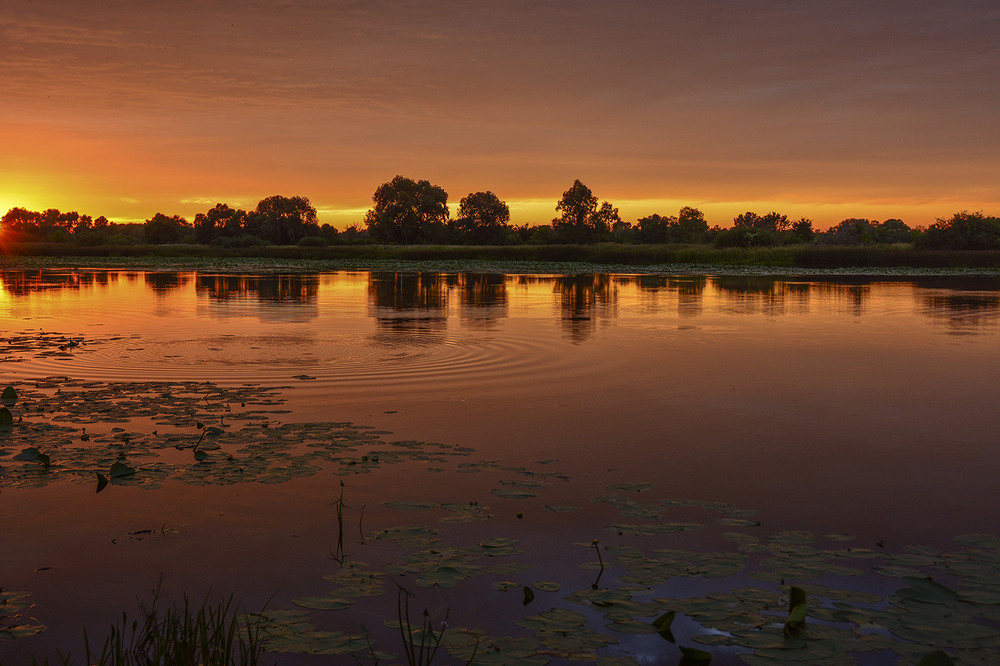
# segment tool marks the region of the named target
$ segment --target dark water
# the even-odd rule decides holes
[[[377,526],[386,499],[489,503],[496,517],[489,529],[511,532],[539,549],[532,575],[541,580],[591,558],[581,544],[607,532],[590,499],[612,483],[652,482],[661,496],[729,503],[757,510],[765,529],[856,534],[858,543],[944,547],[959,533],[1000,533],[1000,445],[997,427],[1000,387],[1000,281],[991,278],[843,279],[585,274],[573,276],[354,272],[272,275],[95,271],[49,271],[0,274],[0,328],[8,339],[59,335],[86,341],[63,355],[0,351],[0,383],[12,384],[50,375],[105,381],[193,380],[286,387],[288,421],[345,420],[391,431],[395,437],[475,448],[477,457],[519,466],[548,459],[572,481],[545,489],[544,503],[585,507],[570,517],[488,494],[495,480],[473,475],[432,476],[403,466],[345,480],[347,497]],[[332,503],[340,494],[339,481],[321,475],[286,484],[115,490],[97,495],[77,484],[2,490],[3,588],[32,591],[47,633],[0,647],[0,654],[75,648],[82,623],[105,626],[164,574],[174,590],[235,592],[250,606],[316,592],[331,569]],[[130,538],[128,532],[167,525],[178,529],[171,537]],[[463,604],[431,590],[436,605]],[[632,654],[655,654],[656,648],[634,643]],[[718,535],[704,534],[702,547],[717,546]],[[579,583],[592,574],[585,570],[570,576]]]

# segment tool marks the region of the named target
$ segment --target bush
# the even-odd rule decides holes
[[[268,242],[256,236],[249,234],[241,234],[231,237],[219,237],[212,241],[211,245],[224,248],[242,248],[261,247],[269,245]]]
[[[750,226],[734,226],[733,228],[720,232],[715,237],[714,243],[716,247],[722,248],[731,247],[759,247],[779,245],[779,237],[777,232],[764,230]]]
[[[321,247],[328,244],[324,238],[317,236],[305,236],[298,241],[297,245],[301,247]]]

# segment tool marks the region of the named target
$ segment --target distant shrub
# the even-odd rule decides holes
[[[298,241],[297,245],[301,247],[319,247],[327,245],[327,243],[325,239],[319,236],[305,236]]]
[[[734,247],[759,247],[779,245],[780,240],[777,232],[750,226],[735,226],[730,229],[722,231],[715,236],[714,245],[719,248]]]
[[[219,237],[212,241],[211,245],[224,248],[244,248],[261,247],[269,245],[267,241],[250,234],[241,234],[231,237]]]

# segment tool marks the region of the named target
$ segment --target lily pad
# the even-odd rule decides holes
[[[297,597],[292,600],[295,604],[303,607],[318,610],[340,610],[351,607],[355,602],[351,599],[330,597],[318,596],[305,596],[301,597]]]

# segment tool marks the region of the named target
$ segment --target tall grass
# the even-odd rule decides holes
[[[319,247],[269,246],[246,248],[225,248],[203,245],[76,246],[57,243],[24,243],[12,249],[11,254],[26,256],[251,258],[300,260],[345,261],[385,260],[392,261],[461,260],[481,261],[582,262],[600,265],[623,265],[646,266],[665,264],[688,264],[801,268],[907,267],[924,268],[979,268],[1000,269],[1000,250],[922,250],[908,244],[861,246],[798,245],[745,248],[718,248],[708,245],[643,245],[612,243],[581,245],[526,245],[504,246],[426,245],[335,245]]]
[[[172,606],[164,610],[157,607],[161,599],[162,581],[153,592],[153,600],[148,606],[141,601],[139,616],[132,620],[123,612],[121,622],[112,625],[110,633],[102,643],[92,645],[88,634],[84,629],[84,645],[88,663],[103,666],[148,666],[153,665],[200,666],[257,666],[266,636],[259,617],[255,621],[234,607],[232,596],[216,605],[206,601],[194,608],[185,594],[181,606]]]

